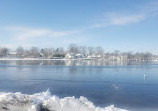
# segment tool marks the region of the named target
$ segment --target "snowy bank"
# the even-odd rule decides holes
[[[81,96],[80,98],[70,97],[60,98],[54,95],[52,96],[49,91],[45,91],[47,92],[38,93],[31,95],[23,94],[16,92],[18,93],[9,93],[1,92],[0,95],[0,111],[127,111],[127,110],[114,107],[114,105],[109,106],[104,108],[98,107],[97,107],[91,102],[86,98]]]

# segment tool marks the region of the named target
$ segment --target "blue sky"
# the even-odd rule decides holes
[[[46,47],[63,47],[67,48],[68,45],[72,43],[79,45],[92,46],[102,46],[105,50],[110,51],[117,49],[121,51],[132,51],[134,52],[139,51],[144,52],[149,51],[158,54],[158,1],[156,0],[0,0],[0,47],[5,46],[13,49],[19,46],[24,46],[22,47],[28,48],[32,46],[36,46],[41,48]]]

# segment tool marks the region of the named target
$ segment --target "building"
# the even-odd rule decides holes
[[[65,58],[68,59],[75,59],[76,58],[74,54],[73,53],[69,53],[65,55]]]
[[[17,52],[9,52],[8,55],[8,57],[14,58],[17,57]]]

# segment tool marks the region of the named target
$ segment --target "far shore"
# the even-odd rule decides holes
[[[16,61],[21,60],[25,61],[38,60],[36,61],[41,60],[46,60],[50,61],[53,60],[51,61],[56,60],[54,61],[61,60],[65,60],[63,61],[70,60],[104,60],[102,59],[90,59],[86,58],[74,59],[58,58],[58,59],[51,58],[53,59],[45,58],[0,58],[0,61],[5,60],[13,61],[16,60]],[[121,61],[119,62],[132,61],[136,61],[137,62],[136,60],[106,60],[106,59],[103,61],[119,61],[117,62]],[[146,60],[139,60],[138,63],[140,61],[148,61]],[[147,60],[150,61],[158,61],[158,60]]]
[[[0,60],[77,60],[75,59],[63,59],[65,58],[61,59],[52,59],[42,58],[44,59],[38,58],[0,58]]]
[[[89,59],[85,58],[79,59],[73,59],[59,58],[55,58],[57,59],[53,58],[52,59],[46,58],[0,58],[0,60],[98,60],[96,59]]]

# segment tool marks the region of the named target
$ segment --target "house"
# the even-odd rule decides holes
[[[86,58],[93,59],[100,59],[101,57],[101,55],[90,55]]]
[[[65,58],[68,59],[75,59],[76,58],[74,54],[73,53],[69,53],[65,55]]]
[[[78,58],[84,58],[84,55],[82,54],[76,54],[75,57]]]
[[[17,57],[17,52],[9,52],[8,55],[8,57],[14,57],[12,58]]]
[[[65,58],[65,54],[52,54],[51,59],[61,59]]]

